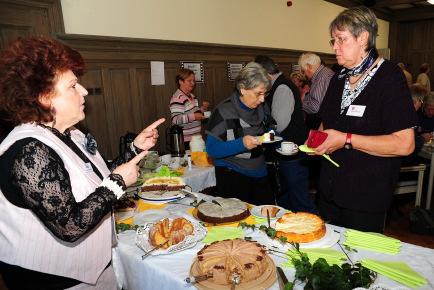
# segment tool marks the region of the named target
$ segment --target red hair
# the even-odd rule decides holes
[[[70,70],[77,76],[81,76],[84,71],[84,63],[80,54],[75,50],[57,41],[43,37],[33,37],[25,39],[20,38],[15,41],[5,50],[0,54],[0,106],[4,120],[16,125],[29,122],[49,122],[53,120],[53,115],[49,108],[42,105],[39,100],[40,96],[53,94],[58,75]]]

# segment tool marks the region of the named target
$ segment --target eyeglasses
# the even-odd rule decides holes
[[[343,45],[343,43],[350,37],[346,36],[348,37],[338,37],[330,39],[329,42],[330,46],[333,47],[335,43],[339,46]]]
[[[254,95],[258,98],[262,96],[263,97],[265,98],[269,93],[268,91],[266,92],[257,92],[253,91]]]

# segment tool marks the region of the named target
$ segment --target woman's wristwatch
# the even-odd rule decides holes
[[[145,150],[143,150],[134,145],[134,142],[131,142],[130,145],[130,150],[136,155],[140,154],[140,153]]]
[[[352,143],[351,141],[352,133],[347,133],[346,138],[346,140],[344,146],[345,149],[349,150],[353,149]]]

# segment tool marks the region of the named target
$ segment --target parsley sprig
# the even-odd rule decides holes
[[[309,259],[308,255],[300,250],[300,245],[297,243],[290,242],[291,246],[296,250],[292,253],[288,252],[287,254],[291,260],[295,268],[294,282],[290,282],[285,285],[285,290],[292,290],[297,283],[305,283],[304,290],[328,290],[337,289],[348,290],[359,287],[369,288],[376,278],[376,273],[364,267],[359,263],[354,263],[350,260],[348,255],[339,243],[339,245],[347,257],[350,263],[345,263],[340,266],[336,265],[329,265],[324,258],[319,258],[312,264]],[[276,236],[276,229],[263,225],[258,228],[264,232],[273,240]],[[254,230],[258,227],[254,225],[242,222],[238,225],[244,229],[247,228]],[[288,242],[284,236],[278,239],[283,243]],[[350,248],[346,249],[350,251],[354,251]]]

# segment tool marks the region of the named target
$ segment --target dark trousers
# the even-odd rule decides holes
[[[309,195],[308,188],[308,183],[309,169],[302,159],[299,158],[291,160],[278,160],[281,195],[277,198],[278,205],[295,212],[301,211],[305,212],[318,213],[315,206]]]
[[[386,214],[386,212],[371,212],[355,210],[344,208],[337,205],[332,201],[327,200],[320,195],[319,207],[319,211],[321,216],[325,222],[330,223],[335,225],[367,232],[374,232],[383,233]]]
[[[275,199],[270,186],[267,176],[256,178],[244,175],[225,167],[217,166],[215,167],[217,195],[226,198],[237,198],[241,200],[254,205],[275,204]]]

